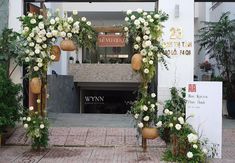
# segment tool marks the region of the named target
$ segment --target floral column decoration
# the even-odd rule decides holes
[[[48,65],[56,59],[58,62],[59,57],[55,55],[57,52],[60,53],[60,49],[57,45],[56,49],[54,44],[55,44],[58,38],[62,38],[64,40],[69,40],[71,44],[63,43],[63,47],[69,46],[74,48],[69,50],[76,50],[78,46],[86,47],[91,49],[95,45],[96,41],[96,33],[93,29],[90,21],[87,21],[85,17],[80,18],[75,10],[72,15],[73,16],[67,17],[68,16],[62,17],[60,15],[59,10],[55,10],[57,11],[52,15],[51,13],[47,12],[47,18],[40,15],[29,13],[26,16],[24,15],[19,18],[22,24],[21,41],[21,53],[18,58],[18,64],[27,66],[27,73],[24,77],[29,79],[31,89],[33,93],[38,95],[37,103],[39,104],[37,108],[30,107],[26,117],[23,117],[24,126],[27,130],[27,135],[31,138],[32,142],[32,147],[35,148],[46,147],[48,142],[48,121],[45,112],[46,102],[44,97],[46,92],[47,74],[47,69]],[[66,49],[60,48],[64,51]]]
[[[162,41],[161,37],[163,32],[162,31],[163,26],[162,23],[168,19],[168,15],[165,13],[160,11],[158,12],[146,12],[141,9],[138,9],[135,11],[128,10],[125,18],[126,24],[124,28],[125,34],[127,39],[132,40],[133,44],[134,54],[132,58],[132,68],[141,75],[141,83],[139,92],[139,96],[137,100],[134,104],[131,111],[134,117],[137,121],[137,125],[142,131],[146,128],[154,125],[154,121],[157,117],[157,111],[156,94],[154,93],[148,92],[148,86],[151,81],[156,74],[156,67],[159,61],[166,67],[166,63],[164,59],[166,56],[164,49],[162,45]]]

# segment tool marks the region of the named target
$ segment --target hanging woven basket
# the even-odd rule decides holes
[[[148,139],[154,139],[158,137],[159,137],[158,131],[157,128],[144,127],[142,130],[142,134],[143,138]]]
[[[50,50],[50,55],[54,55],[55,57],[56,58],[52,61],[57,62],[60,60],[61,52],[60,47],[56,45],[53,45]]]
[[[61,50],[66,51],[73,51],[77,48],[76,47],[73,41],[68,39],[64,39],[66,40],[61,41],[60,46]]]
[[[29,83],[30,87],[32,93],[36,94],[40,94],[41,92],[42,82],[40,78],[36,77],[35,77],[31,79]]]
[[[133,70],[137,71],[141,69],[142,63],[142,55],[138,53],[137,53],[133,55],[131,61],[131,65]]]

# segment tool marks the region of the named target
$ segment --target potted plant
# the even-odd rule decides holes
[[[218,22],[203,22],[205,26],[200,29],[198,35],[199,39],[197,41],[201,47],[200,51],[203,47],[206,51],[206,54],[209,54],[210,58],[212,58],[216,60],[218,69],[222,71],[220,75],[224,78],[225,82],[224,83],[226,87],[226,94],[227,104],[228,116],[232,118],[235,118],[235,87],[232,81],[232,72],[235,60],[234,49],[235,51],[235,43],[234,39],[235,35],[235,20],[229,18],[230,12],[225,12],[227,13],[223,13]]]

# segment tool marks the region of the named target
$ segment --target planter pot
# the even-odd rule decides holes
[[[235,119],[235,100],[227,100],[227,108],[228,116],[231,118]]]
[[[159,135],[157,129],[158,128],[150,128],[146,127],[142,129],[142,134],[143,138],[148,139],[154,139],[158,137]]]
[[[29,84],[30,86],[31,92],[35,94],[40,94],[41,93],[41,89],[42,83],[41,79],[37,77],[31,79]]]
[[[50,55],[54,55],[55,57],[56,58],[52,61],[57,62],[60,60],[61,51],[59,46],[55,45],[53,45],[50,50]]]
[[[76,47],[73,41],[71,40],[66,39],[64,40],[60,43],[60,48],[64,51],[73,51],[77,48]]]
[[[131,61],[131,63],[132,69],[137,71],[141,69],[142,63],[142,55],[138,53],[137,53],[133,55]]]
[[[172,147],[172,153],[174,156],[178,156],[185,157],[186,153],[187,153],[188,145],[186,142],[188,141],[186,140],[183,141],[187,144],[181,144],[179,139],[176,135],[172,135],[171,139]]]

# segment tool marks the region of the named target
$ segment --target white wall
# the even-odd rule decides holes
[[[23,13],[23,0],[9,0],[9,22],[8,27],[13,29],[14,31],[19,32],[21,29],[21,24],[17,17],[21,16]],[[16,83],[22,83],[22,78],[23,72],[22,67],[20,67],[18,66],[15,70],[11,77],[13,82]],[[15,66],[15,64],[14,60],[12,60],[10,68],[10,72]]]

